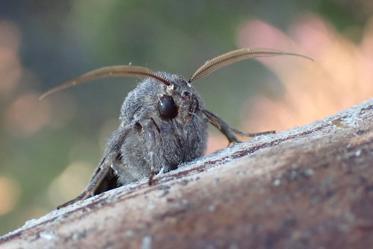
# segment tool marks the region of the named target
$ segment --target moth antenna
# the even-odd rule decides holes
[[[304,58],[313,61],[313,59],[307,56],[301,54],[269,49],[259,49],[261,48],[254,49],[246,48],[242,48],[228,52],[213,58],[207,61],[193,73],[189,80],[191,82],[201,78],[209,75],[213,72],[221,68],[243,60],[259,57],[275,56],[282,55],[295,56]]]
[[[71,80],[64,82],[57,86],[49,90],[40,96],[38,100],[43,100],[48,96],[55,93],[74,86],[91,80],[108,77],[123,77],[127,76],[132,77],[139,77],[141,78],[146,77],[150,77],[155,79],[169,86],[171,83],[165,79],[164,79],[151,70],[145,67],[138,66],[118,65],[116,66],[111,66],[103,67],[90,71],[75,78]]]

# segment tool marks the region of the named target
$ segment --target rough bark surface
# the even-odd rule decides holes
[[[148,186],[146,181],[122,187],[46,215],[36,220],[28,221],[23,227],[0,238],[0,248],[371,248],[373,244],[373,99],[362,104],[313,124],[272,135],[259,137],[244,143],[238,144],[188,164],[178,170],[156,177],[156,185]]]

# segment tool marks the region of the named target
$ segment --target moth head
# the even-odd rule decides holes
[[[202,101],[197,91],[193,88],[191,84],[181,76],[173,74],[160,72],[159,75],[163,78],[168,80],[172,84],[165,86],[160,86],[161,90],[158,94],[158,100],[157,109],[160,117],[164,120],[171,120],[176,118],[180,119],[181,122],[185,122],[192,119],[191,118],[198,109],[203,106]]]

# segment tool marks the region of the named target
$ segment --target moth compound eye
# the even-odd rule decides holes
[[[188,91],[183,91],[182,93],[182,97],[186,98],[191,96],[191,93]]]
[[[158,109],[160,116],[164,119],[172,119],[176,117],[178,113],[178,108],[172,97],[167,95],[163,95],[165,96],[160,97],[160,100],[158,104]]]

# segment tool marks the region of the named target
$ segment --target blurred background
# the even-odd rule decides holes
[[[194,84],[205,100],[209,109],[219,115],[232,125],[251,132],[275,129],[282,130],[308,123],[339,111],[373,96],[373,2],[368,0],[349,1],[345,0],[287,1],[210,1],[192,0],[188,1],[94,0],[89,1],[79,0],[52,1],[48,0],[16,0],[0,2],[0,235],[21,225],[28,219],[43,215],[81,192],[100,158],[108,136],[118,125],[118,117],[120,106],[128,91],[136,86],[137,79],[125,79],[101,80],[54,95],[40,103],[37,97],[44,91],[60,82],[97,67],[118,64],[142,65],[157,70],[178,73],[187,77],[207,59],[224,52],[241,47],[264,47],[299,52],[315,58],[315,63],[293,57],[275,57],[243,62],[221,70]],[[211,128],[208,152],[224,147],[227,141]]]

